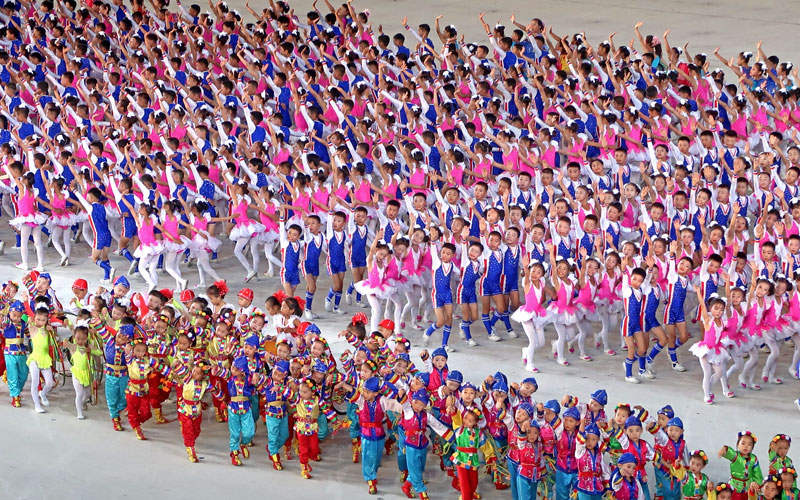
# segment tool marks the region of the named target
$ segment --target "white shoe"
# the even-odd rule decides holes
[[[639,384],[640,382],[640,380],[634,376],[629,376],[631,377],[625,377],[625,381],[631,383],[635,384]]]
[[[22,263],[16,263],[15,266],[16,268],[24,271],[28,271],[28,266]]]
[[[509,330],[507,333],[510,338],[518,338],[518,334],[513,330]]]
[[[447,352],[455,352],[456,349],[453,347],[449,345],[444,346],[444,347]]]
[[[61,267],[65,267],[69,265],[69,258],[68,256],[64,256],[61,261],[60,264]]]
[[[525,366],[525,370],[532,373],[537,373],[540,371],[533,365],[528,364],[528,365]]]
[[[353,298],[352,294],[346,294],[345,296],[345,300],[347,305],[352,305],[353,303]]]
[[[357,304],[360,308],[364,309],[369,307],[369,304],[362,302],[361,302]]]
[[[788,372],[792,378],[796,379],[800,378],[798,371],[795,371],[792,367],[788,367]]]
[[[136,259],[134,259],[131,263],[128,270],[128,274],[132,275],[137,270],[138,264]]]
[[[83,415],[78,415],[77,418],[79,420],[85,420],[86,417]]]
[[[479,345],[474,339],[470,339],[466,341],[466,345],[470,347],[475,347]]]
[[[672,364],[672,369],[679,372],[684,372],[687,370],[686,369],[681,363],[677,362],[673,363]]]
[[[314,319],[313,313],[308,309],[307,308],[304,312],[304,318],[310,321]]]
[[[257,275],[256,271],[251,271],[246,275],[245,282],[246,283],[247,283],[257,276],[255,275]]]
[[[42,413],[46,413],[46,410],[43,408],[39,407],[35,409],[36,412],[41,414]]]
[[[344,311],[339,308],[334,308],[332,312],[337,315],[344,315],[345,313]]]
[[[201,282],[201,283],[196,284],[193,288],[198,289],[204,289],[206,288],[206,284]]]
[[[654,379],[655,377],[655,375],[652,370],[648,367],[642,374],[642,377],[648,379]]]
[[[424,329],[422,325],[418,324],[414,324],[412,328],[415,330],[416,330],[420,331]]]
[[[428,346],[430,342],[430,337],[432,336],[427,335],[423,335],[423,339],[422,342],[424,347],[428,347]]]
[[[325,310],[328,312],[332,312],[333,310],[333,302],[327,299],[325,301]]]
[[[43,267],[41,266],[37,266],[33,268],[33,270],[39,273],[44,273],[45,271]]]
[[[501,338],[495,334],[494,333],[488,336],[488,337],[490,341],[497,342],[501,341]]]
[[[48,407],[49,407],[49,401],[44,393],[45,392],[40,391],[39,393],[39,397],[41,402],[43,406]]]
[[[188,281],[187,279],[183,279],[178,283],[181,291],[186,290],[186,289],[188,285]]]

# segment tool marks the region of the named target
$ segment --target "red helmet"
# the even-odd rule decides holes
[[[254,298],[254,294],[253,290],[248,288],[244,288],[238,293],[238,297],[243,298],[251,302]]]
[[[88,290],[88,284],[86,280],[84,279],[77,279],[72,283],[72,288],[76,288],[80,290]]]

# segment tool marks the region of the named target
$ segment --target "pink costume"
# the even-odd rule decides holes
[[[141,245],[135,250],[134,255],[137,259],[152,257],[161,253],[162,251],[162,247],[159,240],[156,239],[155,234],[155,216],[151,215],[144,218],[141,222],[138,231],[138,237]]]
[[[573,325],[577,323],[576,308],[573,303],[573,293],[575,286],[573,282],[569,279],[563,280],[558,279],[560,284],[557,294],[556,300],[548,306],[548,310],[552,315],[552,319],[554,323],[564,325]]]
[[[718,325],[716,321],[712,319],[710,327],[704,333],[703,339],[690,347],[689,351],[699,358],[705,357],[709,363],[716,364],[720,364],[730,359],[730,356],[724,346],[723,341],[726,326],[725,323]]]
[[[533,322],[536,327],[541,328],[551,319],[549,311],[542,306],[542,298],[544,291],[544,279],[540,278],[537,284],[531,284],[530,288],[525,297],[525,304],[519,308],[512,315],[511,319],[517,322],[522,323],[529,321]]]

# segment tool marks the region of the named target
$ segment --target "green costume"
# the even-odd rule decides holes
[[[453,427],[456,429],[455,434],[455,440],[456,450],[452,455],[451,459],[454,464],[468,469],[479,467],[479,458],[478,449],[480,446],[480,431],[477,426],[471,429],[464,428],[461,424],[461,416],[459,411],[453,417]]]
[[[699,477],[694,475],[693,473],[687,470],[683,482],[682,493],[684,500],[698,500],[703,498],[706,493],[708,484],[708,477],[705,473],[700,473]]]
[[[763,475],[760,465],[756,456],[752,453],[746,458],[742,456],[739,452],[730,447],[727,447],[723,457],[731,462],[730,468],[731,478],[730,483],[736,492],[741,493],[746,491],[752,481],[760,485],[763,481]]]
[[[768,457],[770,461],[769,466],[769,474],[775,474],[780,470],[784,468],[794,468],[792,460],[788,456],[782,457],[778,457],[774,451],[769,451]]]

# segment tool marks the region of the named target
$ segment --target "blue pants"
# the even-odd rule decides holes
[[[556,470],[556,500],[569,500],[577,477],[577,473],[570,473],[557,469]]]
[[[270,455],[278,454],[284,444],[289,439],[288,416],[285,415],[281,418],[274,417],[267,415],[266,418],[266,425],[268,433],[268,451]]]
[[[236,414],[231,411],[228,412],[229,442],[231,452],[240,450],[241,445],[250,445],[255,432],[255,428],[251,409],[249,409],[243,414]]]
[[[109,413],[112,419],[119,418],[120,412],[127,408],[127,404],[125,394],[129,379],[128,375],[118,376],[110,375],[106,374],[105,379],[105,392]]]
[[[347,403],[347,417],[350,422],[350,425],[348,430],[351,440],[354,439],[360,438],[361,434],[361,431],[359,423],[358,410],[358,406],[352,403]]]
[[[4,354],[4,356],[6,367],[8,384],[11,397],[19,397],[22,390],[28,377],[27,355],[14,355]]]
[[[657,468],[655,469],[656,487],[656,497],[660,497],[666,500],[680,500],[682,493],[681,482],[673,478],[667,473]]]
[[[590,494],[582,492],[579,490],[577,491],[578,499],[579,500],[602,500],[603,496],[603,494],[602,493],[598,494]]]
[[[321,441],[328,437],[329,433],[329,429],[328,422],[326,415],[321,413],[318,417],[317,421],[318,423],[318,439]]]
[[[362,466],[362,476],[365,481],[375,480],[377,477],[377,473],[380,466],[383,452],[385,438],[375,439],[367,439],[362,436],[361,445],[362,454],[361,458]]]
[[[427,487],[423,481],[423,474],[425,470],[428,448],[414,448],[410,446],[403,446],[405,449],[405,460],[408,472],[408,480],[417,494],[427,491]]]
[[[408,472],[408,467],[406,454],[405,437],[402,427],[397,425],[393,428],[396,432],[395,433],[395,438],[398,444],[398,448],[396,453],[396,457],[399,471],[402,472]]]
[[[649,488],[649,482],[643,482],[642,483],[641,478],[638,478],[639,483],[642,489],[643,495],[643,499],[646,500],[651,500],[651,496]]]
[[[506,461],[509,474],[511,494],[512,500],[518,500],[517,488],[518,474],[518,464],[512,460],[506,457]]]
[[[520,500],[537,500],[538,481],[532,480],[519,475],[517,475],[517,498]]]
[[[251,411],[254,424],[254,429],[259,417],[260,411],[260,403],[258,394],[253,394],[250,398],[250,411]]]

